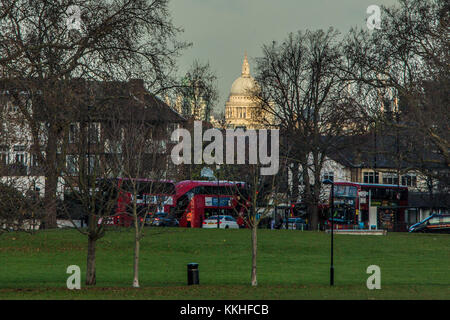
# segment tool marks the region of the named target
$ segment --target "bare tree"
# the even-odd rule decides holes
[[[237,130],[234,132],[231,130],[225,130],[226,134],[231,134],[233,139],[242,133],[244,136],[237,139],[243,138],[244,144],[237,143],[234,154],[235,160],[240,159],[242,160],[232,162],[238,164],[229,164],[228,153],[232,151],[227,149],[227,164],[221,165],[217,174],[235,182],[229,188],[229,193],[234,195],[233,201],[234,201],[233,209],[241,222],[241,226],[245,226],[251,228],[251,253],[252,257],[251,268],[251,286],[258,286],[257,275],[258,235],[259,225],[263,218],[268,218],[275,210],[278,205],[287,202],[287,196],[283,179],[286,173],[286,159],[284,158],[280,161],[278,171],[272,174],[265,175],[263,171],[264,166],[260,163],[254,163],[253,155],[259,150],[251,150],[254,148],[262,148],[266,142],[260,139],[269,136],[257,131],[258,130],[245,132]],[[279,157],[273,152],[278,152],[278,147],[270,144],[271,157]],[[252,136],[256,137],[259,136],[259,146],[252,143]],[[278,144],[278,140],[270,138],[270,143]],[[275,134],[275,132],[270,131],[270,135]]]
[[[448,98],[449,84],[449,43],[448,39],[449,17],[449,1],[435,0],[428,1],[412,0],[401,0],[397,6],[382,8],[382,31],[351,30],[343,47],[348,63],[343,70],[346,78],[357,82],[359,87],[378,99],[360,102],[371,108],[384,132],[397,138],[397,147],[390,155],[405,169],[419,171],[430,179],[435,180],[448,187],[449,149],[449,102]]]
[[[242,185],[230,188],[230,193],[235,194],[234,199],[235,203],[234,210],[237,216],[244,221],[244,226],[250,228],[251,232],[251,286],[258,286],[257,275],[258,239],[258,229],[262,220],[271,216],[279,204],[287,202],[286,193],[280,192],[280,186],[277,175],[265,176],[260,174],[261,165],[223,165],[222,173],[230,179],[245,183]]]
[[[215,73],[211,68],[209,63],[203,64],[197,60],[194,61],[185,75],[181,80],[179,86],[175,92],[175,105],[180,113],[188,119],[191,118],[195,120],[199,120],[209,122],[214,106],[218,99],[217,77]]]
[[[326,31],[311,31],[292,33],[280,44],[275,42],[263,46],[263,56],[256,59],[256,80],[259,86],[251,93],[260,113],[267,115],[259,121],[266,124],[280,127],[282,153],[289,161],[288,165],[292,168],[293,188],[291,200],[297,202],[299,180],[304,184],[303,196],[308,208],[312,229],[317,229],[319,220],[318,205],[320,200],[322,168],[328,154],[337,148],[342,147],[341,136],[355,134],[364,129],[364,114],[350,102],[349,82],[341,80],[340,73],[343,57],[337,38],[338,34],[333,28]]]
[[[79,95],[88,95],[87,99],[78,105],[78,112],[73,115],[72,122],[64,136],[67,141],[66,160],[62,176],[63,185],[70,193],[70,197],[77,202],[88,218],[88,229],[77,228],[88,237],[87,271],[86,285],[95,285],[96,281],[95,261],[97,241],[105,235],[106,227],[114,216],[130,212],[134,222],[136,236],[135,257],[136,283],[138,287],[139,242],[143,234],[140,203],[143,183],[139,183],[135,178],[143,177],[150,178],[161,172],[167,173],[167,162],[163,160],[164,153],[157,151],[166,150],[165,139],[173,123],[182,119],[168,108],[165,104],[145,89],[143,81],[134,80],[127,83],[121,82],[86,82]],[[121,208],[125,198],[130,192],[132,196],[129,208]],[[154,187],[146,185],[146,194],[157,193],[157,182]],[[127,179],[126,185],[121,183],[121,179]]]
[[[39,196],[39,193],[35,191],[34,185],[25,178],[10,177],[0,182],[0,200],[2,204],[0,211],[0,234],[10,231],[21,231],[33,233],[39,229],[39,221],[42,215],[42,202]]]
[[[64,136],[67,142],[63,169],[60,177],[64,190],[64,197],[63,210],[76,228],[88,238],[87,255],[86,285],[96,285],[96,249],[97,241],[105,235],[106,226],[114,215],[118,202],[119,190],[114,178],[119,175],[119,167],[113,162],[109,161],[108,154],[105,149],[108,136],[105,131],[106,125],[100,126],[100,122],[105,124],[105,115],[112,111],[110,106],[83,104],[79,106],[78,112],[72,120],[72,125]],[[87,228],[83,228],[75,223],[74,219],[87,220]],[[81,212],[74,211],[76,205]]]
[[[32,95],[34,106],[30,109],[17,97],[16,101],[24,118],[28,122],[33,140],[34,151],[45,170],[45,184],[46,227],[56,227],[56,194],[59,173],[64,165],[57,161],[59,150],[65,149],[62,145],[63,134],[70,124],[66,115],[74,107],[73,102],[65,99],[73,97],[74,89],[70,80],[76,78],[103,80],[122,80],[132,78],[142,78],[155,93],[164,87],[175,67],[175,58],[187,44],[176,41],[176,36],[181,30],[173,25],[170,19],[167,0],[139,1],[121,0],[115,1],[99,0],[50,1],[0,0],[0,75],[6,83],[3,87],[14,88]],[[40,117],[36,115],[37,108],[36,99],[41,101],[39,108]]]
[[[139,278],[139,268],[141,239],[143,238],[147,219],[159,212],[164,205],[172,191],[172,184],[166,180],[168,175],[168,146],[170,125],[163,122],[155,122],[154,110],[150,107],[138,108],[131,113],[124,115],[115,121],[110,121],[110,129],[115,137],[109,141],[110,148],[118,151],[111,153],[111,160],[120,170],[120,176],[122,180],[119,190],[122,197],[130,195],[130,200],[124,209],[124,214],[129,214],[133,221],[134,233],[133,280],[132,286],[136,288],[140,287]]]
[[[8,92],[2,91],[0,97],[0,195],[2,206],[0,210],[0,231],[18,230],[32,232],[38,230],[43,211],[40,191],[43,187],[43,181],[36,174],[38,170],[36,158],[32,152],[28,157],[29,149],[29,137],[23,134],[27,129],[26,121],[21,117],[16,105]]]

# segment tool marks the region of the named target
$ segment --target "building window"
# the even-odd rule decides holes
[[[403,186],[407,186],[416,187],[417,185],[417,176],[414,174],[408,174],[403,176],[402,175],[401,181]]]
[[[4,145],[0,146],[0,165],[6,166],[8,164],[9,152],[9,147]]]
[[[323,180],[329,180],[334,181],[334,172],[332,171],[328,171],[330,172],[325,172],[323,176]]]
[[[0,165],[6,166],[8,162],[8,154],[6,153],[0,153]]]
[[[78,135],[78,125],[76,124],[70,124],[69,131],[69,143],[75,143]]]
[[[364,183],[373,183],[378,184],[379,182],[379,176],[378,172],[364,172],[363,179],[364,179]]]
[[[18,164],[22,164],[20,165],[26,166],[27,159],[25,151],[26,147],[21,145],[16,145],[18,146],[14,146],[15,159],[15,163]]]
[[[74,175],[72,174],[77,174],[78,170],[78,160],[77,156],[73,155],[67,155],[66,158],[66,166],[67,174]]]
[[[397,173],[391,172],[386,172],[388,173],[383,173],[383,184],[389,184],[398,185],[399,181]]]
[[[38,167],[38,157],[34,154],[32,154],[31,157],[30,161],[30,165],[33,167]]]
[[[14,152],[25,152],[26,148],[25,146],[21,145],[16,145],[18,146],[14,146]]]
[[[17,113],[19,111],[19,107],[15,104],[14,105],[12,102],[10,104],[9,102],[8,111],[12,113]]]
[[[87,171],[89,175],[94,174],[96,167],[97,162],[96,160],[96,156],[94,155],[86,155],[87,167]]]
[[[26,165],[26,158],[24,153],[16,153],[15,156],[15,163],[17,164]]]
[[[166,152],[167,148],[167,144],[166,140],[160,140],[159,143],[159,152],[163,153]]]
[[[94,144],[99,142],[100,132],[100,124],[98,123],[90,123],[89,128],[89,143],[94,143]]]

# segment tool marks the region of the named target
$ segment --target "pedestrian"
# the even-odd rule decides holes
[[[188,212],[187,217],[187,227],[190,228],[191,228],[192,213],[190,212]]]

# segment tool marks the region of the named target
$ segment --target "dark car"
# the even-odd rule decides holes
[[[422,221],[413,225],[409,228],[409,232],[435,233],[450,233],[450,214],[433,214],[426,218]]]
[[[152,225],[150,226],[167,227],[177,227],[179,224],[177,219],[172,216],[170,216],[166,213],[160,212],[162,213],[157,213],[147,219],[147,224]]]

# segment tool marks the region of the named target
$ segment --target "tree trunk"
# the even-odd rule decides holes
[[[47,175],[45,181],[44,207],[45,213],[43,224],[41,227],[43,229],[52,229],[57,228],[57,221],[56,217],[57,209],[56,197],[56,193],[58,178],[55,174],[51,173]]]
[[[138,235],[136,234],[135,242],[134,259],[134,272],[133,287],[135,288],[139,288],[139,259],[140,245],[140,241]]]
[[[136,201],[137,197],[137,193],[135,189],[134,195],[133,206],[132,210],[133,210],[134,221],[135,235],[134,261],[133,272],[133,282],[132,286],[135,288],[139,288],[139,254],[140,246],[139,227],[140,229],[138,218],[137,207],[137,203]]]
[[[316,203],[312,205],[311,216],[311,229],[314,230],[318,230],[319,219],[318,212],[318,207]]]
[[[56,194],[58,181],[57,158],[57,143],[56,145],[57,135],[54,131],[54,127],[50,127],[48,133],[48,140],[46,150],[46,159],[45,182],[44,206],[45,213],[43,226],[42,224],[41,228],[46,229],[57,228],[56,213],[57,215]]]
[[[257,226],[256,224],[252,226],[252,261],[251,280],[251,285],[253,286],[257,286]]]
[[[88,236],[88,247],[87,262],[86,281],[86,285],[95,285],[96,283],[96,240],[94,237]]]
[[[312,188],[310,181],[309,175],[308,173],[307,158],[303,158],[302,170],[303,180],[304,186],[303,197],[307,206],[307,213],[310,230],[316,230],[317,226],[317,221],[314,212],[314,198]]]

